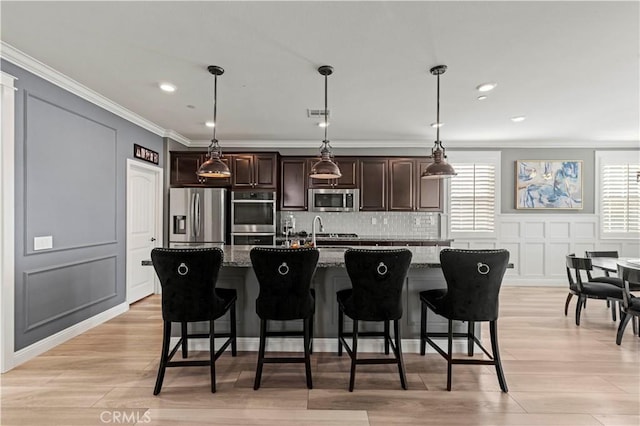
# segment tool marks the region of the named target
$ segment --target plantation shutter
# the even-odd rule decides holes
[[[638,173],[640,173],[640,166],[628,164],[606,164],[602,166],[601,183],[601,224],[603,233],[624,232],[640,232],[640,184],[638,181]]]
[[[495,228],[495,212],[496,196],[495,191],[496,183],[495,179],[496,173],[494,164],[453,164],[458,176],[451,177],[451,232],[493,232]]]

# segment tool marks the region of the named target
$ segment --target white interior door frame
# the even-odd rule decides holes
[[[14,345],[15,273],[15,228],[15,133],[15,83],[16,78],[0,71],[0,122],[1,126],[0,139],[0,198],[2,206],[0,210],[0,343],[0,372],[5,372],[14,367]]]
[[[154,223],[156,239],[156,246],[163,247],[163,168],[132,159],[127,159],[127,203],[126,256],[127,260],[126,265],[126,287],[128,292],[134,265],[131,265],[129,261],[129,249],[131,238],[130,232],[132,216],[129,209],[133,205],[130,199],[132,191],[130,189],[131,181],[130,177],[133,169],[143,170],[154,174],[156,191],[155,198],[155,219]],[[159,294],[160,290],[159,282],[156,276],[154,280],[154,293]],[[127,294],[126,298],[129,303],[129,295]]]

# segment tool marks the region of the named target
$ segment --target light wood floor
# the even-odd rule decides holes
[[[261,390],[252,390],[256,353],[240,353],[236,359],[225,353],[218,361],[218,393],[210,394],[208,367],[168,368],[161,394],[156,397],[152,393],[160,351],[161,317],[158,295],[134,304],[130,311],[24,364],[1,376],[1,425],[83,425],[106,424],[177,425],[219,424],[322,425],[584,425],[640,425],[640,339],[633,335],[630,325],[620,347],[615,344],[616,326],[603,302],[591,300],[583,313],[582,326],[575,327],[573,315],[563,316],[565,289],[502,287],[499,327],[500,345],[509,394],[500,392],[494,370],[489,366],[453,366],[453,392],[446,392],[446,362],[438,355],[405,354],[409,391],[402,390],[394,366],[359,366],[354,393],[347,392],[349,360],[329,353],[313,353],[314,390],[306,390],[303,365],[266,365]]]

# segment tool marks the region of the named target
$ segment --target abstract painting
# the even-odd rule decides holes
[[[516,165],[516,209],[583,209],[582,194],[582,160],[517,160]]]

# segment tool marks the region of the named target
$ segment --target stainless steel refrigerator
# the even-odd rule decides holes
[[[169,248],[177,248],[221,247],[228,236],[228,195],[226,189],[218,188],[171,188],[169,196],[170,223],[169,238]]]

